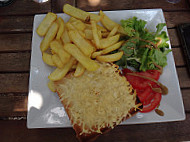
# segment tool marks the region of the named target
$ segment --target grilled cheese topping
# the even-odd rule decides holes
[[[116,125],[118,125],[127,115],[131,116],[129,112],[131,108],[135,108],[136,94],[133,90],[130,84],[126,81],[125,77],[121,77],[118,72],[118,69],[111,65],[106,63],[100,65],[100,68],[96,71],[92,72],[86,71],[82,76],[77,78],[72,75],[69,77],[62,78],[64,79],[59,82],[56,82],[57,88],[57,92],[59,92],[61,101],[64,103],[65,109],[68,109],[69,116],[73,126],[76,125],[80,126],[82,130],[81,129],[80,135],[94,132],[101,133],[101,129],[107,127],[112,128]]]

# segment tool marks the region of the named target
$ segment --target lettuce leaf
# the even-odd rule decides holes
[[[165,31],[162,31],[163,29],[166,25],[165,23],[160,23],[156,26],[157,30],[154,32],[149,32],[145,27],[147,23],[146,21],[139,19],[138,21],[137,17],[133,17],[126,20],[121,20],[121,24],[124,29],[128,34],[129,35],[125,37],[122,39],[127,39],[125,43],[119,50],[125,51],[124,52],[124,54],[120,60],[115,63],[120,66],[125,68],[128,66],[134,67],[136,70],[141,71],[145,71],[149,69],[159,69],[154,64],[164,67],[167,65],[167,54],[172,50],[166,49],[169,48],[169,44],[167,42],[169,39]]]

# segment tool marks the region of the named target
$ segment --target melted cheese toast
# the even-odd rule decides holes
[[[112,129],[119,124],[128,117],[137,112],[139,105],[137,101],[136,93],[125,77],[120,76],[119,71],[117,66],[113,64],[101,63],[100,68],[96,71],[91,72],[86,70],[83,75],[79,77],[74,77],[72,72],[70,73],[60,81],[55,82],[56,89],[62,103],[69,117],[75,131],[76,131],[77,137],[80,141],[90,141],[94,140],[97,136],[106,131]]]

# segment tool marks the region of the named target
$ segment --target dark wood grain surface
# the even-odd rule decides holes
[[[190,0],[181,0],[181,2],[177,4],[171,4],[163,0],[122,0],[118,1],[114,0],[65,0],[49,1],[42,4],[37,3],[31,0],[16,0],[9,6],[0,8],[0,142],[40,142],[44,141],[48,142],[52,141],[61,142],[68,142],[77,141],[75,137],[75,131],[71,128],[47,129],[27,129],[26,125],[28,94],[28,87],[30,66],[31,46],[33,22],[34,15],[51,11],[58,13],[62,13],[62,6],[66,3],[70,4],[87,11],[110,10],[114,10],[154,8],[162,8],[165,16],[175,62],[185,108],[186,116],[186,120],[179,122],[159,123],[153,124],[135,125],[119,126],[110,132],[100,137],[97,141],[112,141],[116,142],[135,141],[186,141],[190,140],[190,76],[187,70],[186,64],[176,28],[177,25],[183,23],[190,23]]]

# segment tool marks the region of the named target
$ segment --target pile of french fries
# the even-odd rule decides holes
[[[89,13],[74,7],[66,3],[63,7],[63,12],[71,16],[68,22],[66,22],[60,17],[53,13],[49,12],[40,24],[36,31],[39,36],[44,37],[41,43],[40,47],[42,54],[42,58],[45,63],[51,66],[55,66],[56,68],[49,76],[50,81],[47,86],[54,92],[55,90],[52,81],[57,81],[61,79],[71,70],[75,70],[74,75],[75,77],[79,77],[83,74],[85,70],[92,71],[97,70],[99,66],[97,61],[102,62],[113,62],[118,60],[122,58],[123,53],[122,51],[112,54],[109,53],[117,49],[122,45],[123,41],[119,41],[120,35],[125,33],[122,27],[118,24],[113,21],[106,15],[100,10],[99,15]],[[98,24],[100,22],[103,26]]]

